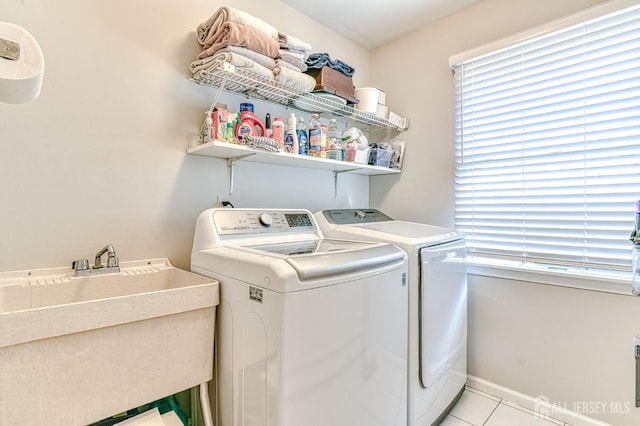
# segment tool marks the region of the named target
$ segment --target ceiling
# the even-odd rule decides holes
[[[319,1],[299,0],[281,0],[281,1],[347,38],[370,50],[377,48],[403,35],[456,12],[482,0],[323,0]]]

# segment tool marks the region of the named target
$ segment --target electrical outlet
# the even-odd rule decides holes
[[[228,199],[222,198],[219,195],[217,198],[217,207],[228,207],[232,208],[234,207],[233,205]]]

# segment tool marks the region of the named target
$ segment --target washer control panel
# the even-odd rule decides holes
[[[236,209],[224,209],[213,212],[213,220],[218,234],[223,235],[238,234],[296,232],[315,233],[316,227],[311,213],[304,210],[258,210]]]

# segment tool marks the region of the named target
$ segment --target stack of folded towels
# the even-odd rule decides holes
[[[301,93],[310,92],[315,86],[315,79],[301,72],[307,69],[305,63],[312,45],[279,31],[268,23],[246,12],[226,6],[220,8],[210,17],[196,28],[196,37],[202,49],[196,60],[189,67],[194,74],[202,70],[213,70],[221,60],[227,62],[270,80],[274,80],[295,89]]]

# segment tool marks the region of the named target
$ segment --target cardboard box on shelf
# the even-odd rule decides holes
[[[316,80],[316,86],[314,87],[314,91],[322,91],[333,94],[347,100],[348,103],[357,104],[358,100],[354,95],[354,88],[352,78],[345,75],[338,71],[326,66],[320,69],[315,69],[309,68],[305,73],[315,78]]]

